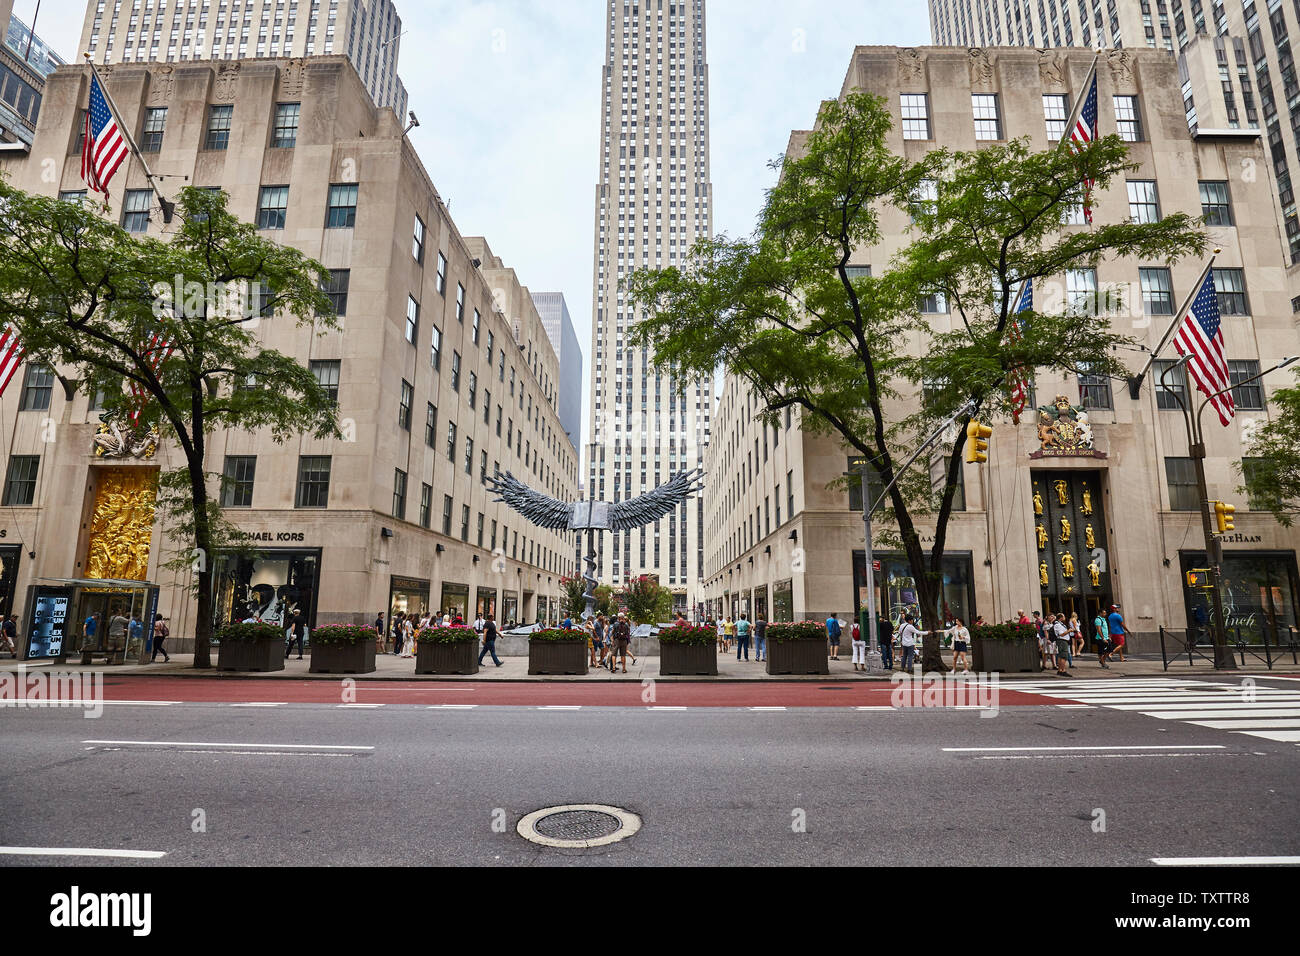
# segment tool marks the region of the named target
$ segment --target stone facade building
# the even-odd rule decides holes
[[[997,420],[986,465],[964,465],[959,507],[949,524],[942,594],[948,614],[997,621],[1032,608],[1086,612],[1119,602],[1132,629],[1149,638],[1161,626],[1186,627],[1192,609],[1183,571],[1205,566],[1202,532],[1184,418],[1170,394],[1157,394],[1156,378],[1176,354],[1168,345],[1135,400],[1122,380],[1037,373],[1029,410],[1019,425]],[[775,430],[754,420],[757,406],[743,383],[729,378],[721,396],[708,463],[706,598],[712,613],[762,610],[771,619],[824,619],[831,611],[844,616],[866,606],[861,493],[830,485],[858,464],[841,441],[804,432],[797,412]],[[1190,132],[1184,121],[1177,66],[1166,53],[1138,50],[1120,70],[1102,62],[1099,81],[1099,131],[1124,135],[1138,168],[1095,197],[1098,222],[1179,211],[1206,217],[1212,246],[1221,247],[1215,270],[1231,374],[1239,382],[1300,350],[1272,197],[1263,181],[1243,178],[1241,170],[1267,159],[1258,131]],[[1026,136],[1037,149],[1053,145],[1092,59],[1089,50],[1063,52],[1059,68],[1045,69],[1037,50],[988,49],[858,47],[841,92],[861,89],[883,96],[895,115],[890,141],[898,154],[915,158],[938,146],[969,150],[986,142]],[[1224,539],[1229,624],[1249,635],[1270,619],[1295,628],[1300,588],[1296,560],[1300,530],[1284,528],[1235,492],[1244,436],[1253,422],[1268,419],[1270,390],[1293,381],[1286,372],[1236,390],[1237,414],[1230,428],[1206,423],[1208,495],[1237,504],[1236,533]],[[1153,262],[1119,259],[1061,277],[1035,306],[1047,311],[1118,285],[1134,309],[1113,320],[1118,330],[1154,348],[1201,272],[1203,261]],[[1033,409],[1052,405],[1055,395],[1087,410],[1095,452],[1067,456],[1042,445]],[[896,619],[917,597],[903,555],[875,541],[879,604]],[[908,240],[906,212],[891,207],[882,212],[883,242],[855,253],[854,265],[883,267]],[[936,331],[955,321],[941,301],[925,305]],[[807,134],[795,131],[788,152],[797,153]],[[1094,584],[1085,568],[1096,557],[1100,572]],[[1177,374],[1173,380],[1186,397],[1187,383]],[[1134,373],[1146,356],[1133,352]],[[923,544],[934,538],[921,522]]]
[[[208,469],[233,479],[222,505],[257,550],[255,560],[215,555],[217,623],[255,613],[272,617],[296,606],[314,623],[373,621],[378,611],[494,610],[502,622],[554,613],[561,575],[573,572],[573,537],[534,528],[491,498],[484,478],[506,469],[558,498],[576,499],[580,463],[560,424],[555,399],[560,366],[527,289],[480,238],[462,237],[392,110],[376,108],[348,59],[342,56],[232,62],[101,66],[103,80],[167,194],[186,184],[224,189],[233,213],[327,265],[341,328],[319,335],[287,318],[260,321],[262,342],[305,363],[338,398],[342,440],[295,439],[279,446],[262,432],[213,435]],[[153,518],[152,484],[158,470],[177,467],[180,453],[164,444],[153,456],[97,457],[92,450],[99,423],[93,396],[65,393],[48,373],[28,361],[0,400],[6,485],[0,535],[4,564],[0,610],[23,613],[28,586],[50,578],[144,579],[160,586],[159,605],[180,638],[192,633],[194,606],[189,574],[160,570],[176,549]],[[76,200],[82,192],[78,137],[88,96],[89,68],[69,66],[50,75],[31,157],[7,161],[4,171],[21,189]],[[139,161],[132,156],[112,180],[109,204],[126,228],[162,238],[167,232]],[[37,157],[57,158],[57,175],[50,181]],[[139,542],[133,553],[122,553],[124,540]]]

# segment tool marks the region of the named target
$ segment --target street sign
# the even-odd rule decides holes
[[[1213,586],[1211,578],[1211,573],[1209,569],[1194,569],[1186,572],[1187,587],[1191,589],[1211,589]]]
[[[873,571],[878,572],[881,570],[881,561],[873,561],[872,563],[873,567]]]

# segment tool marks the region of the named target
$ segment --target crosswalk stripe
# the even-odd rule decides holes
[[[1279,742],[1293,742],[1300,743],[1300,730],[1244,730],[1235,732],[1243,734]]]
[[[1192,725],[1221,730],[1232,730],[1252,728],[1285,729],[1300,728],[1300,719],[1290,718],[1263,718],[1257,719],[1249,718],[1236,720],[1222,720],[1192,721]]]
[[[1141,711],[1144,715],[1163,719],[1186,720],[1190,721],[1200,719],[1226,719],[1236,717],[1247,717],[1254,718],[1277,717],[1288,718],[1300,716],[1294,708],[1290,709],[1260,710],[1244,712],[1237,709],[1203,710]]]

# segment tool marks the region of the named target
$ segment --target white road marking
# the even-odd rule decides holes
[[[1162,866],[1239,866],[1262,865],[1300,865],[1300,856],[1239,856],[1237,857],[1198,857],[1176,858],[1151,858],[1152,863]]]
[[[243,703],[233,703],[229,706],[244,708],[269,708],[286,706],[285,702],[245,702]]]
[[[348,704],[340,704],[334,706],[341,708],[350,708],[373,709],[385,706],[381,703],[352,703]]]
[[[1066,704],[1054,705],[1059,709],[1097,709],[1093,705],[1085,703],[1074,703],[1072,704]]]
[[[1300,716],[1295,708],[1281,709],[1263,709],[1245,710],[1233,708],[1228,709],[1153,711],[1142,711],[1143,715],[1163,719],[1187,720],[1208,719],[1223,719],[1236,717],[1249,718],[1291,718]]]
[[[788,708],[784,706],[752,706],[747,709],[753,711],[784,711]]]
[[[540,710],[580,710],[582,705],[541,705],[536,708]]]
[[[1218,750],[1225,749],[1225,745],[1097,745],[1093,746],[1035,746],[1013,747],[949,747],[941,748],[945,752],[1032,752],[1088,751],[1171,750]]]
[[[1236,732],[1243,734],[1279,742],[1291,742],[1300,743],[1300,730],[1245,730]]]
[[[436,705],[428,705],[427,709],[442,709],[465,710],[476,708],[479,705],[469,704],[440,704]]]
[[[79,848],[31,847],[14,846],[12,847],[0,847],[0,854],[30,856],[96,857],[130,859],[159,859],[167,854],[163,851],[131,850],[125,849]]]
[[[899,709],[888,705],[871,705],[869,706],[858,706],[853,709],[859,711],[889,711]]]
[[[689,708],[685,706],[650,706],[645,709],[652,711],[685,711]]]
[[[323,750],[354,751],[373,751],[376,747],[369,745],[346,745],[271,743],[266,744],[246,742],[229,743],[225,742],[189,742],[167,741],[117,740],[82,740],[82,744],[121,746],[204,747],[236,748],[241,747],[264,749]]]
[[[1221,730],[1235,730],[1251,728],[1270,728],[1275,729],[1300,728],[1300,719],[1290,718],[1250,718],[1252,719],[1192,721],[1192,725]]]
[[[977,755],[972,759],[985,760],[1064,759],[1082,759],[1092,756],[1110,759],[1123,758],[1145,758],[1204,757],[1208,756],[1221,757],[1247,756],[1247,754],[1224,751],[1130,752],[1107,751],[1100,753],[1091,754],[1083,753],[1017,754],[987,755]]]

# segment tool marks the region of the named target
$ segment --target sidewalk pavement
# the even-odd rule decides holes
[[[106,665],[98,660],[94,669],[104,669],[112,676],[144,676],[178,678],[303,679],[337,681],[349,676],[357,680],[408,681],[633,682],[648,680],[700,682],[789,681],[888,681],[892,676],[881,673],[872,674],[855,670],[847,653],[828,661],[828,675],[767,675],[763,662],[736,660],[733,653],[718,653],[718,676],[661,676],[659,656],[644,656],[628,662],[626,675],[598,668],[590,669],[588,675],[529,675],[527,656],[501,657],[502,667],[495,666],[489,656],[476,675],[415,675],[413,659],[384,654],[376,656],[376,671],[366,674],[310,674],[310,653],[300,660],[295,656],[286,660],[284,670],[264,673],[216,671],[217,650],[214,646],[211,657],[214,668],[194,670],[192,655],[172,654],[170,663]],[[1271,672],[1260,662],[1251,661],[1234,671],[1216,671],[1208,664],[1172,663],[1166,672],[1159,659],[1131,658],[1122,663],[1112,660],[1110,669],[1101,669],[1095,659],[1078,659],[1070,672],[1074,679],[1117,679],[1127,677],[1218,677],[1284,675],[1300,675],[1300,666],[1276,664]],[[1029,673],[999,673],[999,681],[1053,679],[1052,670]],[[6,657],[0,660],[0,672],[14,670],[23,662]],[[75,671],[82,666],[71,657],[63,667]],[[28,667],[54,667],[53,661],[33,662]],[[918,664],[913,676],[923,677]],[[951,663],[951,657],[945,654],[945,663]],[[897,667],[892,674],[903,674]]]

